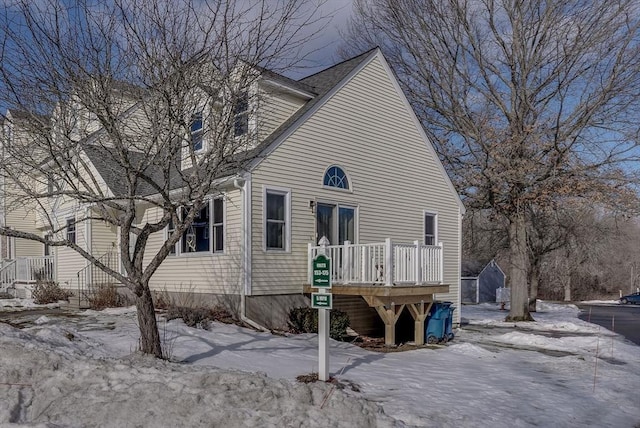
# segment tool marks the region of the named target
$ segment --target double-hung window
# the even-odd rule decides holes
[[[245,135],[248,133],[249,123],[249,116],[248,112],[249,110],[248,93],[243,91],[238,98],[234,107],[234,135],[236,137]]]
[[[213,203],[213,217],[212,227],[213,231],[212,235],[213,239],[212,248],[213,246],[213,252],[222,252],[224,249],[224,203],[222,198],[215,198],[212,203]]]
[[[290,191],[281,189],[265,189],[264,195],[265,235],[265,250],[281,250],[288,251],[290,247]]]
[[[191,144],[194,151],[198,151],[203,149],[203,114],[201,111],[192,115],[190,125],[190,132]]]
[[[437,239],[436,229],[437,227],[437,218],[436,214],[430,213],[425,213],[424,218],[424,245],[436,245]]]
[[[76,223],[75,219],[71,218],[66,220],[67,240],[72,243],[76,244]]]

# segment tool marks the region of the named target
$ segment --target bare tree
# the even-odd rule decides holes
[[[4,191],[7,199],[36,210],[50,232],[48,239],[39,234],[1,227],[2,235],[39,241],[50,246],[68,246],[130,289],[136,297],[142,352],[162,357],[149,280],[206,203],[207,196],[216,192],[221,179],[242,166],[253,154],[257,134],[237,138],[237,109],[254,103],[250,89],[264,68],[280,71],[303,59],[301,49],[323,22],[313,5],[303,0],[196,1],[192,0],[115,0],[107,2],[41,0],[37,2],[18,0],[4,3],[0,25],[0,102],[22,112],[15,124],[27,135],[23,142],[5,146],[4,160],[0,169],[5,182]],[[73,241],[66,232],[69,225],[49,215],[52,198],[74,207],[90,207],[75,218],[76,224],[97,219],[118,227],[121,246],[119,250],[125,273],[107,264]],[[155,254],[146,254],[149,236],[170,226],[173,231]],[[141,221],[142,213],[149,208],[160,209],[161,215]],[[118,185],[105,186],[101,179],[110,174]]]
[[[628,290],[631,282],[631,275],[640,256],[637,245],[640,230],[636,219],[630,219],[613,212],[586,206],[566,214],[567,218],[562,221],[571,228],[566,245],[543,256],[542,263],[545,267],[540,279],[540,292],[548,298],[559,299],[591,298],[611,297],[617,295],[619,291]]]
[[[599,1],[569,0],[550,1],[488,0],[355,0],[355,15],[349,32],[350,46],[357,48],[378,44],[385,51],[447,168],[470,208],[488,208],[506,221],[509,245],[511,298],[510,320],[530,320],[527,272],[531,263],[527,245],[527,212],[532,207],[555,207],[568,197],[588,198],[594,201],[631,197],[636,191],[629,185],[638,157],[638,113],[640,90],[639,4],[633,0]]]

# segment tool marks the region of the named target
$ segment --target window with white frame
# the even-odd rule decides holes
[[[323,179],[323,185],[329,187],[341,189],[350,190],[349,181],[345,172],[342,168],[334,165],[329,167],[325,172]]]
[[[424,213],[424,245],[436,245],[437,239],[436,231],[437,225],[437,218],[436,214],[430,213]]]
[[[236,137],[245,135],[248,133],[249,125],[249,104],[248,93],[243,91],[238,98],[234,107],[234,135]]]
[[[279,250],[288,251],[290,247],[290,190],[267,188],[264,193],[264,217],[265,221],[264,225],[265,247],[266,250]]]
[[[214,252],[222,252],[224,249],[224,203],[222,198],[215,198],[213,201],[212,231],[213,229],[212,238],[213,238],[212,247]]]
[[[191,143],[194,151],[198,151],[203,149],[203,111],[192,114],[190,125],[190,133]]]
[[[212,252],[216,253],[224,251],[224,200],[221,196],[207,202],[199,211],[195,216],[191,225],[185,230],[177,244],[170,250],[170,254],[183,254]],[[172,220],[167,227],[167,239],[171,237],[176,230]],[[190,208],[183,208],[180,212],[181,217],[188,214]]]
[[[76,243],[76,222],[74,218],[71,218],[66,220],[66,222],[67,240],[72,243]]]

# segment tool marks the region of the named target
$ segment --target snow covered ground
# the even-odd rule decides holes
[[[12,312],[12,322],[25,328],[18,329],[0,322],[0,426],[87,427],[162,426],[279,427],[414,427],[640,427],[640,348],[613,333],[578,319],[576,306],[540,303],[535,323],[502,323],[505,314],[495,305],[463,306],[461,316],[468,322],[448,345],[393,353],[376,353],[342,342],[331,342],[331,372],[340,380],[344,390],[325,383],[302,384],[295,381],[296,376],[317,371],[317,337],[312,334],[283,337],[213,322],[210,331],[186,327],[181,321],[160,322],[161,335],[171,352],[174,363],[145,358],[135,353],[138,334],[133,308],[83,312],[75,316],[25,314],[24,319]],[[0,301],[0,311],[17,311],[16,306],[33,306],[27,301]]]

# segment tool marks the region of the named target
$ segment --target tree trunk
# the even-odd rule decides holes
[[[570,272],[566,281],[565,280],[564,291],[564,301],[569,302],[571,301],[571,274]]]
[[[529,302],[529,312],[537,312],[536,300],[537,301],[539,282],[540,274],[540,265],[535,261],[531,267],[529,281],[530,281]]]
[[[518,212],[510,219],[509,230],[509,242],[511,263],[510,268],[510,298],[511,306],[506,321],[532,321],[533,319],[530,314],[528,304],[529,297],[527,281],[528,261],[528,256],[526,236],[526,220],[523,212]]]
[[[141,295],[136,294],[136,299],[137,315],[140,333],[140,349],[143,353],[153,355],[158,358],[163,358],[162,349],[157,325],[154,305],[148,284],[140,284],[138,290],[141,290]]]

